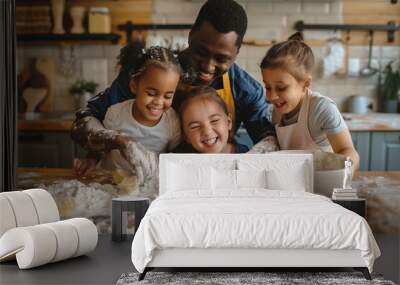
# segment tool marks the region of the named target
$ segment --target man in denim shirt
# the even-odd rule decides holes
[[[233,0],[209,0],[203,5],[189,34],[189,47],[180,53],[179,57],[184,73],[184,83],[194,86],[203,85],[214,87],[226,103],[233,118],[235,133],[242,122],[254,143],[258,142],[262,139],[267,151],[277,150],[277,144],[274,127],[271,123],[271,109],[264,97],[263,87],[246,72],[234,63],[237,57],[247,26],[247,16],[243,8]],[[114,131],[105,130],[101,123],[109,106],[134,97],[129,90],[129,75],[122,65],[120,73],[109,88],[91,100],[88,104],[87,109],[78,112],[72,131],[72,137],[92,153],[97,151],[104,152],[115,148],[124,153],[127,143],[132,140],[121,134],[110,134]],[[173,106],[177,110],[183,94],[182,90],[189,88],[182,85],[175,94]]]

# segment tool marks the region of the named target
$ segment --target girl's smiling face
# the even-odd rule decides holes
[[[162,114],[170,108],[172,103],[173,97],[180,78],[179,73],[172,69],[165,70],[157,67],[151,67],[142,74],[138,79],[132,79],[130,82],[130,88],[132,93],[136,94],[136,99],[133,108],[133,117],[140,123],[147,126],[153,126],[157,124],[161,118]]]
[[[229,133],[232,127],[232,121],[222,108],[218,103],[209,99],[201,97],[197,99],[193,99],[186,107],[181,115],[183,129],[186,141],[197,151],[201,153],[222,153],[230,151],[228,141],[229,137]]]
[[[301,106],[301,102],[309,87],[311,82],[311,78],[310,77],[304,80],[299,81],[287,71],[280,69],[272,69],[268,68],[266,69],[262,69],[262,75],[266,90],[266,96],[268,101],[273,104],[275,109],[279,114],[284,115],[290,117],[296,114],[299,110]]]

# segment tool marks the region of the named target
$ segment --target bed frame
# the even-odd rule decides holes
[[[223,268],[229,268],[235,271],[244,271],[256,268],[256,269],[287,268],[308,268],[312,269],[319,268],[337,268],[350,267],[362,272],[366,279],[371,280],[371,276],[359,250],[303,249],[273,249],[227,248],[209,248],[205,249],[187,248],[156,249],[153,258],[149,263],[143,272],[139,276],[139,280],[143,280],[147,272],[156,268],[208,268],[212,269]],[[204,154],[200,155],[190,154],[162,154],[160,157],[160,194],[166,192],[165,186],[168,179],[168,161],[181,160],[188,160],[192,162],[201,161],[205,160],[211,164],[221,159],[227,161],[243,158],[249,159],[260,158],[260,155],[252,154],[231,154],[227,155],[221,154]],[[311,154],[280,154],[279,158],[299,159],[305,162],[308,169],[307,174],[308,186],[305,191],[313,192],[313,159]],[[278,159],[272,154],[267,155],[262,155],[262,159]]]
[[[139,276],[139,281],[144,279],[147,272],[157,268],[231,268],[237,271],[244,271],[256,268],[260,269],[283,268],[291,269],[289,268],[319,268],[338,268],[349,267],[362,272],[367,281],[372,279],[359,250],[337,250],[315,249],[239,249],[235,248],[219,249],[214,249],[172,248],[170,249],[156,250],[152,260],[145,269]]]

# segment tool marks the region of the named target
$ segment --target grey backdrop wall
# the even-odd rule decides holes
[[[16,43],[15,20],[15,0],[0,0],[0,192],[16,190],[17,134],[17,96],[16,73]]]

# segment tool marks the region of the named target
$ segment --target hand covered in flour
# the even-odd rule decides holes
[[[73,125],[71,132],[71,136],[73,140],[79,144],[86,150],[92,153],[95,153],[100,156],[105,153],[115,149],[121,150],[126,148],[129,141],[134,140],[126,135],[120,132],[113,130],[105,129],[101,122],[96,118],[88,116],[76,120]]]
[[[117,149],[120,150],[123,155],[124,155],[125,150],[128,148],[129,142],[133,142],[135,141],[134,138],[122,133],[118,133],[115,137],[114,140],[110,142],[113,149]]]
[[[105,130],[101,130],[94,132],[90,132],[88,137],[88,141],[89,149],[104,152],[108,152],[112,150],[117,149],[121,151],[125,149],[129,142],[134,139],[120,132],[112,130],[108,130],[104,129]]]
[[[142,145],[134,140],[135,139],[123,133],[117,131],[104,129],[89,134],[88,142],[90,143],[92,149],[95,146],[105,152],[117,149],[125,160],[130,164],[139,181],[139,185],[143,185],[145,181],[152,177],[157,175],[158,156],[154,153],[148,150]]]
[[[154,177],[158,177],[158,155],[155,153],[146,149],[143,145],[133,140],[128,140],[127,144],[123,141],[122,148],[120,148],[120,153],[135,170],[139,183],[139,185],[143,185],[147,180]]]
[[[272,152],[280,150],[278,142],[276,137],[274,136],[270,136],[266,137],[253,146],[248,153],[265,153]]]
[[[73,162],[73,167],[75,172],[78,177],[86,176],[89,173],[95,169],[97,163],[97,159],[93,158],[88,158],[84,159],[74,159]]]
[[[103,128],[105,126],[95,117],[90,115],[88,116],[78,117],[74,122],[71,132],[72,139],[79,144],[86,150],[100,157],[102,155],[114,149],[118,149],[122,155],[133,168],[137,177],[139,185],[149,185],[150,188],[154,188],[152,184],[158,185],[158,154],[147,150],[144,146],[137,142],[132,138],[120,132]],[[149,181],[153,182],[155,183],[149,183]]]

